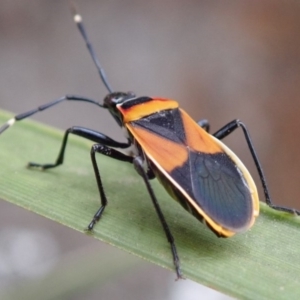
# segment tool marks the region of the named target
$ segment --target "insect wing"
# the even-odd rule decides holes
[[[200,214],[215,232],[220,235],[229,236],[237,232],[245,230],[253,224],[254,216],[258,215],[258,199],[255,185],[248,171],[236,156],[222,143],[207,133],[181,109],[173,109],[160,112],[126,124],[128,129],[142,148],[148,158],[156,167],[158,171],[157,177],[163,176],[168,181],[169,186],[164,185],[172,196],[180,191],[181,197],[176,199],[188,210],[195,215]],[[187,203],[183,203],[182,198]]]

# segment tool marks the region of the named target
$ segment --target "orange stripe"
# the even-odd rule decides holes
[[[187,150],[185,146],[174,142],[154,134],[144,129],[138,127],[134,127],[128,124],[125,125],[131,133],[132,133],[134,137],[141,146],[145,153],[150,159],[154,161],[159,165],[167,172],[171,172],[175,167],[180,166],[186,162],[188,158]]]
[[[178,103],[176,101],[164,98],[155,98],[151,100],[151,101],[139,104],[133,106],[128,109],[124,109],[121,105],[117,106],[118,110],[120,111],[123,116],[123,122],[126,123],[140,119],[144,117],[158,112],[164,110],[169,109],[173,109],[178,107]]]
[[[209,134],[196,123],[184,110],[180,109],[179,109],[181,113],[182,119],[184,126],[186,139],[186,143],[189,147],[198,152],[214,154],[212,153],[223,152],[224,152],[220,146],[216,143],[214,139],[212,139],[210,134]]]

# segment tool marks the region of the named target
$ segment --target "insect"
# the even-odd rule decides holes
[[[99,169],[96,160],[96,152],[120,161],[131,163],[142,178],[171,248],[177,278],[183,278],[179,258],[174,239],[151,185],[150,180],[157,178],[172,197],[177,201],[190,213],[202,222],[219,237],[229,237],[250,228],[259,214],[259,198],[255,184],[249,172],[240,160],[221,140],[230,134],[238,128],[242,129],[251,154],[257,169],[263,189],[266,202],[273,209],[299,215],[300,211],[285,207],[275,205],[271,200],[262,168],[245,124],[238,120],[233,120],[213,134],[209,133],[209,124],[207,120],[202,120],[197,123],[173,100],[164,98],[139,97],[131,92],[117,92],[112,89],[87,35],[81,16],[73,6],[73,17],[91,55],[102,81],[109,93],[104,99],[103,103],[84,97],[73,95],[67,95],[27,112],[19,114],[5,123],[0,129],[0,134],[10,127],[16,122],[65,101],[79,101],[86,102],[107,110],[126,133],[127,142],[119,142],[100,132],[79,126],[74,126],[66,130],[58,156],[54,163],[42,164],[30,162],[27,166],[45,169],[54,168],[63,164],[65,152],[69,134],[73,134],[95,142],[91,149],[91,159],[100,196],[100,206],[89,225],[88,230],[92,230],[101,217],[107,205],[107,199],[103,186]]]

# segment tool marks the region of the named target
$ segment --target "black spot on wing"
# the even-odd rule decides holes
[[[237,231],[244,228],[248,225],[252,215],[252,200],[250,192],[241,173],[235,164],[228,155],[224,153],[210,154],[198,153],[189,151],[189,161],[180,167],[175,168],[170,174],[186,191],[195,202],[200,206],[203,211],[217,223],[228,229]]]
[[[170,110],[163,110],[148,116],[135,121],[131,122],[132,125],[141,127],[147,130],[174,142],[183,144],[185,141],[185,135],[184,128],[180,112],[178,109],[172,109]]]

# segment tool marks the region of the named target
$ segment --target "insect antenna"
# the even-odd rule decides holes
[[[26,112],[22,113],[19,114],[9,120],[3,125],[0,128],[0,134],[13,125],[16,121],[20,121],[33,115],[37,113],[48,109],[52,107],[65,101],[70,101],[85,102],[93,104],[98,106],[102,108],[107,108],[103,106],[103,105],[92,99],[80,96],[74,95],[66,95],[64,96],[59,98],[55,100],[40,106],[36,108]]]
[[[85,97],[74,95],[66,95],[53,101],[46,104],[40,106],[32,110],[17,115],[9,120],[3,125],[0,128],[0,134],[2,133],[10,127],[17,121],[23,120],[23,119],[27,118],[32,115],[47,109],[65,101],[77,101],[86,102],[97,105],[102,108],[106,108],[106,107],[94,100]],[[101,66],[99,61],[89,40],[82,22],[82,18],[79,14],[73,2],[69,1],[71,10],[73,15],[73,18],[85,42],[91,56],[96,66],[102,81],[109,93],[114,92],[109,84],[104,70]]]
[[[83,24],[81,15],[79,14],[77,9],[75,5],[72,1],[69,1],[70,7],[73,17],[73,19],[77,26],[85,42],[89,52],[97,69],[102,81],[109,93],[112,93],[113,91],[109,83],[104,70],[101,65],[96,55],[93,47],[87,35],[85,28]]]

